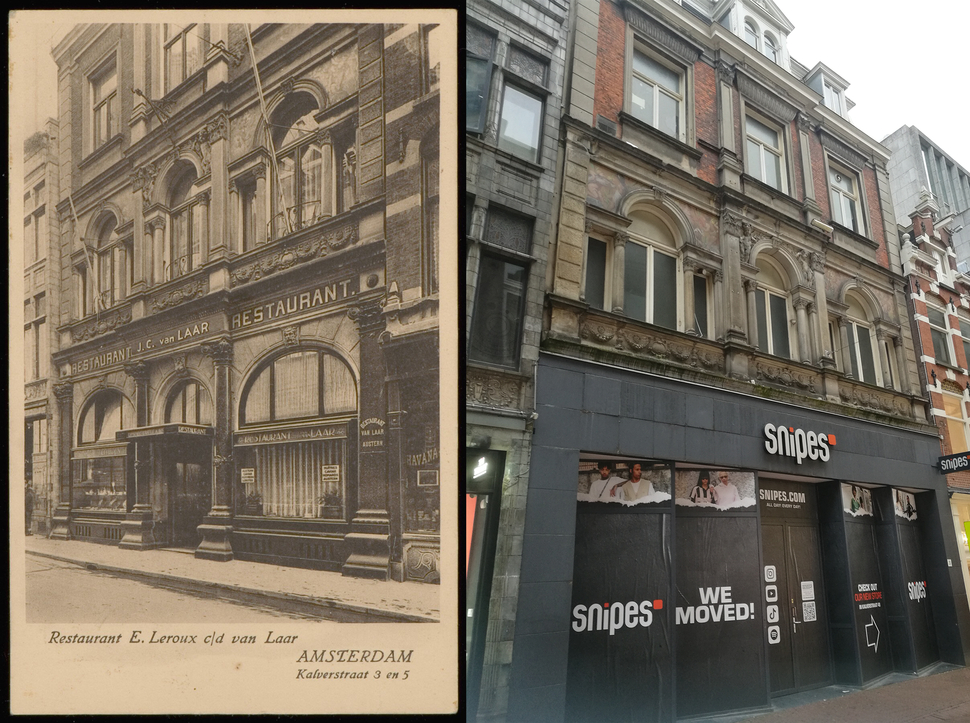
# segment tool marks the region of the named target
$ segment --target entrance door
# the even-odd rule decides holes
[[[173,537],[172,542],[174,546],[196,548],[201,541],[201,536],[197,529],[211,508],[211,448],[209,443],[185,440],[168,445],[168,459],[166,463],[169,494],[172,501],[172,525]]]
[[[772,695],[787,694],[830,684],[832,680],[827,618],[823,585],[819,534],[817,524],[804,520],[772,520],[763,522],[762,531],[764,551],[769,650],[770,690]]]

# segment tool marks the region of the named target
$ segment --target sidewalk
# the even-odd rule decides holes
[[[199,593],[213,597],[249,601],[310,617],[349,621],[393,622],[397,621],[434,622],[440,619],[440,586],[413,582],[398,583],[345,577],[339,573],[304,569],[237,560],[222,562],[198,559],[186,551],[159,549],[143,551],[122,550],[114,546],[75,541],[58,541],[32,536],[26,538],[26,554],[62,561],[160,586]]]
[[[867,690],[849,689],[843,686],[832,686],[806,694],[775,700],[775,712],[742,720],[757,723],[942,723],[970,723],[970,668],[957,668],[945,664],[941,667],[947,671],[916,678],[896,674],[888,677],[885,685]],[[814,701],[803,704],[808,698]]]

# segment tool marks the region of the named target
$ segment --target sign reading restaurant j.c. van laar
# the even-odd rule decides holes
[[[305,311],[323,307],[344,301],[358,294],[360,283],[358,276],[316,285],[308,290],[296,292],[254,305],[232,315],[230,322],[231,329],[247,328],[257,324],[268,322]],[[131,344],[97,353],[71,363],[71,376],[117,365],[138,356],[189,340],[193,341],[224,329],[221,315],[213,315],[200,320],[146,336]]]

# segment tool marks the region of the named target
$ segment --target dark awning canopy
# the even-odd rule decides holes
[[[173,438],[180,436],[195,437],[212,437],[214,433],[214,426],[180,423],[169,423],[157,425],[127,429],[116,432],[116,441],[135,441],[162,437]]]

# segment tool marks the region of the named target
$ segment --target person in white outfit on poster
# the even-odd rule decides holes
[[[718,475],[719,484],[714,489],[714,498],[715,504],[719,507],[729,507],[737,504],[740,500],[740,495],[736,486],[730,481],[728,472],[722,470]]]
[[[638,462],[632,465],[630,478],[624,483],[618,487],[611,489],[610,494],[623,501],[630,502],[634,502],[650,496],[654,492],[652,484],[649,480],[642,480],[642,464]]]
[[[589,490],[590,500],[594,500],[611,501],[610,492],[612,488],[621,484],[624,482],[623,478],[614,475],[612,471],[612,465],[606,460],[597,462],[597,468],[599,472],[599,478],[592,481]]]

